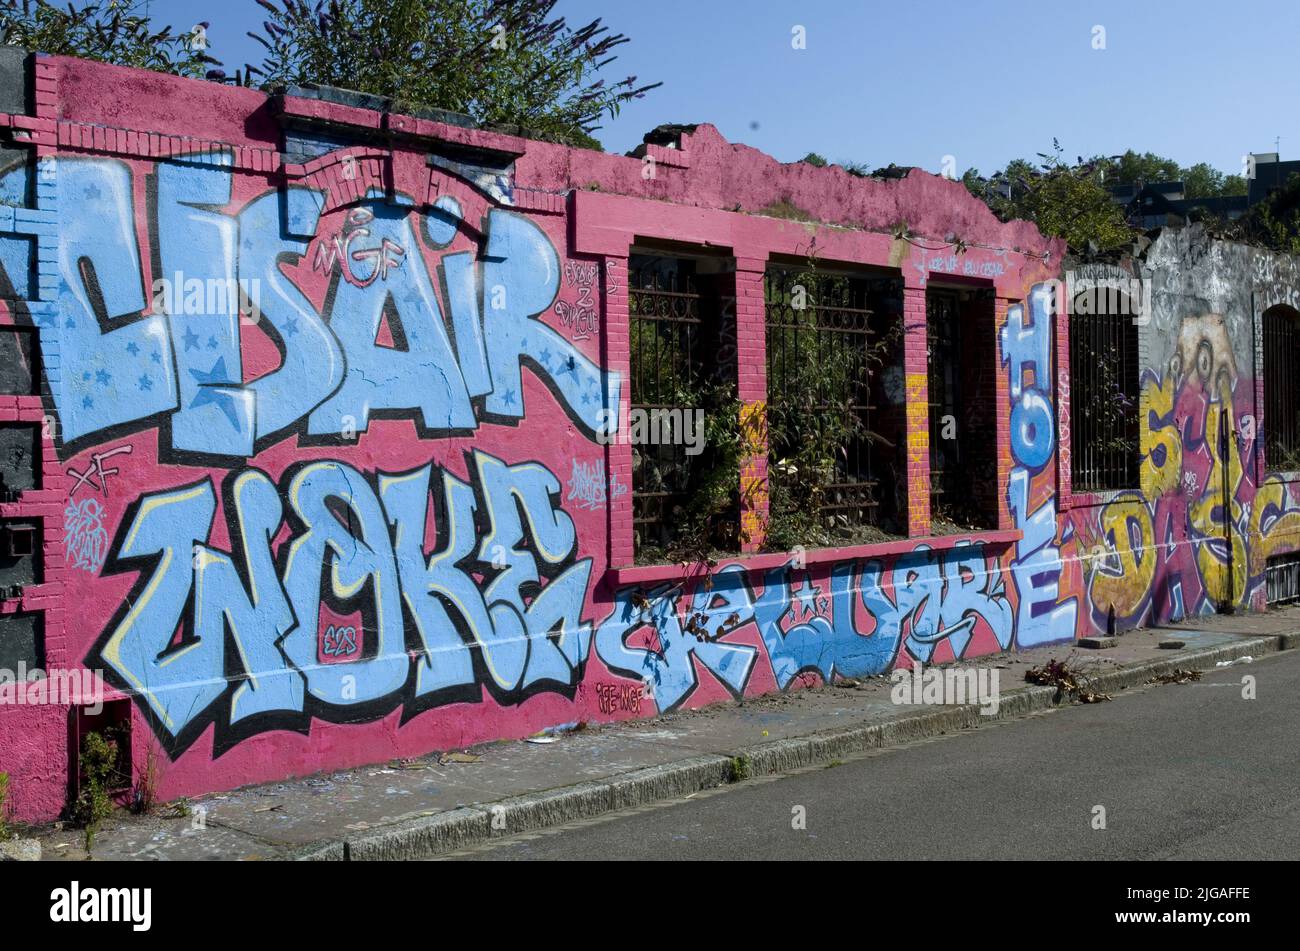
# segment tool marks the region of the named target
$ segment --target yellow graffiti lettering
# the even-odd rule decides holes
[[[1135,620],[1145,605],[1154,581],[1158,557],[1151,511],[1141,497],[1134,493],[1126,493],[1104,506],[1099,519],[1102,539],[1101,550],[1092,555],[1091,601],[1095,608],[1105,611],[1113,607],[1116,617]]]
[[[1141,403],[1147,416],[1149,432],[1149,444],[1141,460],[1140,483],[1146,497],[1152,499],[1178,488],[1181,475],[1182,461],[1182,442],[1173,416],[1174,382],[1172,378],[1167,378],[1157,384],[1154,380],[1148,380],[1143,388]]]

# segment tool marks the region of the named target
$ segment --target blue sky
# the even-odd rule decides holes
[[[1227,172],[1239,172],[1243,153],[1273,151],[1278,137],[1283,158],[1300,158],[1300,71],[1295,68],[1300,5],[1291,0],[1257,0],[1226,5],[1208,0],[1154,3],[1077,0],[1068,4],[1014,0],[888,0],[561,0],[558,10],[577,24],[601,15],[614,30],[631,36],[609,73],[665,83],[596,133],[608,150],[622,152],[638,144],[646,131],[663,122],[713,122],[730,140],[746,142],[788,162],[815,150],[832,161],[855,160],[874,167],[894,162],[939,171],[945,155],[953,156],[958,172],[973,166],[987,173],[1013,159],[1049,151],[1055,136],[1068,156],[1116,153],[1129,148],[1170,156],[1185,165],[1203,160]],[[151,0],[153,16],[181,28],[206,19],[215,54],[231,68],[261,57],[244,32],[258,29],[264,12],[253,0]],[[806,49],[792,49],[792,30],[797,24],[806,28]],[[1094,49],[1094,27],[1104,27],[1105,49]]]

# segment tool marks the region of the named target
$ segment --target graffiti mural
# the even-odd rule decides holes
[[[455,697],[474,698],[481,683],[505,703],[540,689],[572,689],[587,655],[592,630],[578,618],[590,577],[591,559],[574,560],[577,542],[575,524],[555,502],[559,481],[540,464],[509,465],[482,452],[472,453],[470,482],[435,467],[366,476],[341,461],[319,460],[293,467],[278,485],[256,468],[232,473],[221,486],[232,551],[209,546],[216,501],[214,487],[206,481],[142,496],[123,521],[105,573],[137,572],[136,585],[91,657],[142,700],[174,749],[182,749],[211,721],[223,732],[294,728],[305,714],[348,722],[405,704],[410,711]],[[431,547],[422,536],[433,491],[437,538]],[[291,529],[276,554],[269,545],[284,527]]]
[[[1073,639],[1076,629],[1077,599],[1063,596],[1061,581],[1063,572],[1055,496],[1054,475],[1048,464],[1055,459],[1055,420],[1051,396],[1053,373],[1053,322],[1057,306],[1051,284],[1034,285],[1025,305],[1015,304],[1008,308],[1006,322],[1001,331],[1001,358],[1007,370],[1010,401],[1010,446],[1012,459],[1007,500],[1016,527],[1023,533],[1010,566],[1018,596],[1016,640],[1021,646],[1029,646]]]
[[[1163,233],[1148,255],[1144,272],[1153,289],[1151,327],[1142,327],[1151,361],[1142,370],[1140,405],[1143,416],[1140,485],[1074,514],[1092,625],[1102,629],[1112,616],[1120,629],[1213,612],[1225,607],[1262,607],[1264,571],[1268,557],[1300,548],[1300,497],[1295,483],[1267,471],[1262,447],[1269,420],[1259,423],[1258,391],[1251,367],[1258,369],[1256,335],[1260,314],[1273,303],[1296,299],[1296,267],[1267,252],[1207,238],[1199,229]]]
[[[529,735],[556,725],[638,716],[1068,641],[1108,625],[1127,627],[1262,601],[1266,559],[1300,548],[1300,482],[1265,465],[1257,316],[1272,304],[1300,305],[1300,263],[1209,239],[1192,229],[1162,233],[1130,277],[1143,279],[1140,483],[1097,498],[1066,495],[1071,389],[1054,362],[1063,345],[1053,288],[1064,244],[994,218],[961,187],[925,177],[851,179],[793,164],[737,148],[707,124],[682,133],[681,161],[646,181],[638,159],[539,142],[288,95],[282,116],[254,91],[193,84],[194,117],[167,117],[180,131],[117,128],[165,77],[38,55],[46,91],[0,162],[0,323],[30,341],[29,388],[0,400],[7,447],[20,447],[31,473],[3,472],[6,518],[35,526],[47,577],[22,586],[22,612],[42,614],[53,664],[97,670],[132,710],[134,753],[163,752],[163,798]],[[761,456],[742,463],[736,488],[746,546],[705,565],[636,565],[633,433],[611,430],[631,414],[628,256],[637,246],[705,249],[726,316],[717,358],[735,369],[742,435],[757,443],[766,431],[762,270],[769,259],[806,256],[811,242],[837,262],[890,270],[901,284],[905,361],[881,369],[906,438],[908,538],[820,552],[759,552],[769,506]],[[996,400],[998,487],[985,530],[930,538],[925,286],[957,282],[994,300],[988,399]],[[27,726],[0,710],[0,768],[40,794],[19,804],[24,816],[47,819],[62,808],[68,775],[14,759]],[[862,221],[900,219],[935,242],[950,231],[955,208],[970,241],[916,247]],[[66,746],[67,709],[32,731],[42,755]],[[112,89],[113,109],[59,98],[64,73],[82,90]],[[797,196],[808,223],[743,212]]]
[[[269,731],[310,734],[314,722],[360,724],[465,703],[513,707],[545,694],[573,702],[589,655],[594,558],[579,553],[600,523],[585,521],[628,490],[606,479],[604,458],[577,459],[617,417],[620,377],[601,369],[588,345],[539,319],[562,300],[560,253],[543,225],[446,176],[438,200],[423,209],[405,193],[369,191],[338,208],[311,186],[271,188],[234,173],[230,151],[215,151],[159,163],[76,157],[58,159],[57,307],[32,311],[43,349],[70,369],[49,377],[50,425],[68,480],[63,542],[68,565],[87,576],[86,602],[108,609],[84,661],[133,699],[165,750],[176,759],[210,731],[213,757]],[[561,440],[513,437],[528,416],[555,424],[557,412],[570,434]],[[24,169],[0,172],[0,191],[18,194]]]
[[[915,662],[938,660],[937,647],[946,645],[948,659],[960,659],[976,641],[982,652],[1010,647],[1014,620],[999,563],[976,545],[963,543],[939,552],[924,544],[886,564],[881,560],[835,562],[821,579],[791,564],[762,573],[762,592],[756,596],[741,565],[728,565],[687,593],[678,585],[663,586],[644,594],[630,587],[617,595],[615,610],[596,632],[596,651],[611,671],[641,682],[661,710],[672,710],[690,698],[698,685],[694,660],[736,696],[742,695],[757,659],[764,653],[779,689],[787,689],[803,675],[814,674],[827,684],[837,677],[861,677],[884,673],[900,661],[900,650]],[[751,626],[759,631],[761,648],[723,639]]]
[[[309,242],[282,234],[281,216],[286,214],[300,231],[317,226],[317,203],[309,189],[284,189],[254,197],[235,213],[214,210],[232,204],[230,154],[216,152],[156,168],[156,211],[147,237],[156,242],[161,274],[177,276],[174,286],[227,289],[214,303],[212,294],[161,295],[181,313],[156,312],[149,306],[136,209],[141,200],[130,166],[115,160],[69,158],[59,161],[59,190],[78,199],[60,203],[60,316],[38,318],[43,347],[59,351],[74,371],[52,390],[65,445],[108,431],[160,425],[167,437],[163,449],[209,456],[246,457],[292,431],[316,438],[365,432],[373,416],[399,414],[414,418],[425,435],[474,431],[484,419],[517,421],[524,416],[521,364],[541,376],[573,420],[592,436],[601,428],[600,409],[617,401],[617,382],[562,336],[534,318],[555,300],[560,280],[559,259],[547,236],[527,218],[499,208],[489,211],[481,264],[468,251],[446,254],[436,263],[406,250],[416,248],[416,221],[400,195],[396,207],[377,201],[347,211],[338,234],[318,243],[312,266],[332,278],[319,308],[282,272],[283,258],[305,256]],[[276,371],[248,380],[238,288],[259,286],[257,309],[281,356]],[[455,342],[442,313],[447,300]]]

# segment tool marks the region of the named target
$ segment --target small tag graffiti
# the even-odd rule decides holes
[[[599,332],[599,319],[592,295],[595,282],[599,273],[597,264],[583,265],[568,261],[565,266],[566,281],[572,286],[576,285],[579,290],[579,298],[575,305],[563,300],[557,300],[554,306],[555,313],[559,316],[561,325],[570,331],[573,339],[582,341]]]
[[[579,508],[590,511],[604,509],[611,496],[616,499],[627,493],[627,487],[615,481],[607,482],[605,464],[603,460],[587,463],[574,459],[572,463],[572,474],[568,483],[569,493],[566,500],[577,502]]]
[[[610,714],[616,712],[624,712],[639,713],[643,696],[643,685],[635,684],[597,683],[596,688],[599,709],[602,714]]]
[[[65,509],[65,545],[66,557],[72,566],[93,574],[103,566],[108,551],[108,536],[103,524],[104,507],[97,500],[87,497],[79,502],[70,502]]]
[[[405,249],[387,237],[381,239],[379,246],[352,248],[354,240],[371,238],[371,231],[367,226],[374,218],[373,213],[361,207],[351,211],[341,232],[328,243],[319,244],[312,268],[331,275],[337,265],[343,279],[355,287],[366,288],[378,278],[387,282],[389,270],[401,266],[406,253]],[[369,262],[369,275],[358,275],[353,268],[352,261]]]
[[[340,659],[351,658],[358,654],[357,631],[354,626],[334,625],[330,624],[321,634],[320,645],[320,652],[323,658],[331,658]]]
[[[70,497],[84,485],[88,484],[95,489],[103,492],[106,498],[109,494],[107,476],[119,474],[118,467],[106,468],[104,462],[116,455],[132,453],[133,447],[129,444],[124,444],[103,452],[94,453],[91,457],[91,461],[84,472],[79,471],[74,467],[69,467],[67,474],[77,480],[69,493]]]

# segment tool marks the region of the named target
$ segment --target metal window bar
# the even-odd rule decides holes
[[[957,475],[961,464],[960,439],[942,440],[943,418],[950,415],[956,417],[961,398],[959,368],[962,351],[958,296],[954,293],[931,289],[926,296],[927,313],[926,328],[927,332],[930,447],[931,488],[932,510],[937,511],[947,507],[944,503],[961,504]]]
[[[845,445],[830,447],[836,471],[824,486],[818,509],[828,522],[846,528],[879,524],[879,474],[875,470],[870,438],[872,420],[870,348],[876,336],[870,325],[874,311],[868,307],[869,282],[848,276],[776,267],[767,272],[765,282],[765,313],[769,419],[769,460],[793,459],[798,455],[802,438],[810,434],[793,426],[781,427],[779,420],[802,418],[812,427],[828,413],[843,413],[857,421],[847,427],[855,433]],[[769,478],[776,480],[782,477],[776,466],[769,465]]]
[[[1291,311],[1275,308],[1263,314],[1264,376],[1265,414],[1263,422],[1266,464],[1273,469],[1291,470],[1300,469],[1300,389],[1300,316]]]
[[[704,339],[704,301],[698,289],[692,260],[638,254],[629,260],[630,403],[632,411],[693,411],[699,407],[687,398],[707,377],[706,359],[710,358]],[[685,505],[689,498],[690,460],[680,439],[669,445],[644,442],[633,447],[632,500],[634,533],[640,547],[670,545],[674,539],[674,511]]]
[[[1266,603],[1270,605],[1282,604],[1300,600],[1300,553],[1292,553],[1285,555],[1270,557],[1266,562],[1265,574],[1266,586]]]
[[[1138,390],[1139,380],[1137,327],[1126,314],[1070,313],[1071,460],[1072,484],[1075,491],[1100,491],[1136,488],[1140,458]]]

